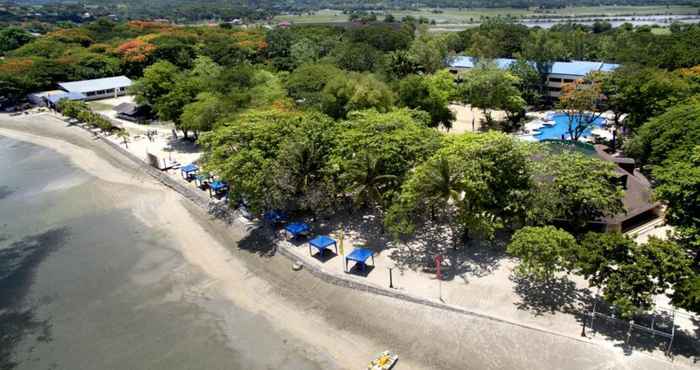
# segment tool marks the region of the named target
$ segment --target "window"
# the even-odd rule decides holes
[[[564,79],[564,81],[563,79],[564,83],[572,83],[575,81],[572,79]]]
[[[560,78],[554,78],[550,77],[549,80],[550,82],[561,83],[562,81],[562,79]]]

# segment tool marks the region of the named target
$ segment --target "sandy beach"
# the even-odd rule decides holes
[[[402,357],[396,369],[537,369],[546,368],[569,369],[650,369],[677,368],[681,366],[637,352],[625,357],[619,349],[602,346],[586,341],[544,333],[513,325],[442,310],[327,284],[305,271],[291,271],[291,262],[282,256],[264,256],[251,246],[262,244],[243,224],[227,225],[213,220],[202,210],[142,172],[138,166],[108,146],[95,140],[83,130],[72,127],[48,114],[16,117],[0,116],[0,135],[49,148],[67,157],[77,167],[107,183],[114,193],[111,200],[154,230],[170,235],[176,242],[175,248],[191,266],[204,274],[207,279],[185,290],[186,294],[196,296],[202,302],[229,302],[251,313],[265,318],[296,351],[341,369],[362,369],[375,354],[386,349],[395,350]],[[234,338],[231,318],[225,307],[214,310],[224,336]],[[184,299],[178,291],[172,299]]]

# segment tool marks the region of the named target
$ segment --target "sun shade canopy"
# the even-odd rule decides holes
[[[285,230],[292,234],[294,236],[300,235],[306,233],[310,231],[310,227],[308,224],[304,223],[292,223],[286,226],[285,225]]]

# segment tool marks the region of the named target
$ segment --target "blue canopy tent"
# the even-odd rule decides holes
[[[355,261],[357,266],[359,264],[363,271],[366,267],[366,261],[371,257],[373,266],[374,264],[373,252],[369,249],[365,248],[355,248],[350,254],[345,257],[346,272],[348,269],[348,265],[349,261]]]
[[[285,230],[290,234],[291,234],[293,239],[299,236],[306,236],[311,230],[311,229],[309,225],[305,223],[292,223],[285,226]]]
[[[184,166],[180,168],[182,177],[187,180],[189,180],[193,179],[195,175],[198,171],[199,170],[198,166],[193,163]]]
[[[212,178],[210,174],[208,173],[202,173],[195,176],[195,181],[197,185],[197,186],[203,189],[207,188],[211,182]]]
[[[267,222],[274,224],[279,224],[287,221],[288,217],[288,215],[284,212],[276,210],[266,212],[263,216],[263,219]]]
[[[338,252],[337,242],[331,238],[327,236],[323,235],[319,235],[311,240],[309,243],[309,249],[310,255],[313,255],[311,246],[319,251],[323,255],[326,249],[329,249],[331,245],[335,246],[336,254],[337,256]]]
[[[212,190],[214,195],[218,195],[223,193],[228,190],[228,184],[224,182],[220,181],[217,180],[209,184],[210,197],[211,195],[212,197]]]

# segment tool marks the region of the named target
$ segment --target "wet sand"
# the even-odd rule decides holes
[[[111,201],[120,208],[127,209],[141,222],[174,241],[173,249],[184,258],[189,267],[202,273],[196,284],[186,286],[185,293],[173,293],[172,300],[182,300],[184,295],[214,317],[227,341],[241,343],[254,340],[236,335],[240,322],[237,312],[242,310],[267,322],[277,334],[271,346],[287,347],[328,368],[361,369],[374,354],[385,349],[393,349],[402,356],[397,369],[497,369],[584,368],[647,369],[670,368],[672,364],[638,353],[625,357],[620,350],[535,331],[495,321],[453,313],[329,285],[305,272],[293,272],[289,261],[280,256],[264,257],[259,252],[267,246],[241,226],[230,227],[209,219],[204,212],[144,174],[131,162],[77,128],[69,128],[48,115],[17,118],[0,117],[0,135],[45,146],[65,155],[78,167],[103,181],[113,195]],[[168,275],[177,274],[176,270],[154,275],[133,275],[145,283]],[[283,355],[279,361],[285,362],[284,351],[272,351],[267,356]],[[172,325],[188,318],[174,317]]]

